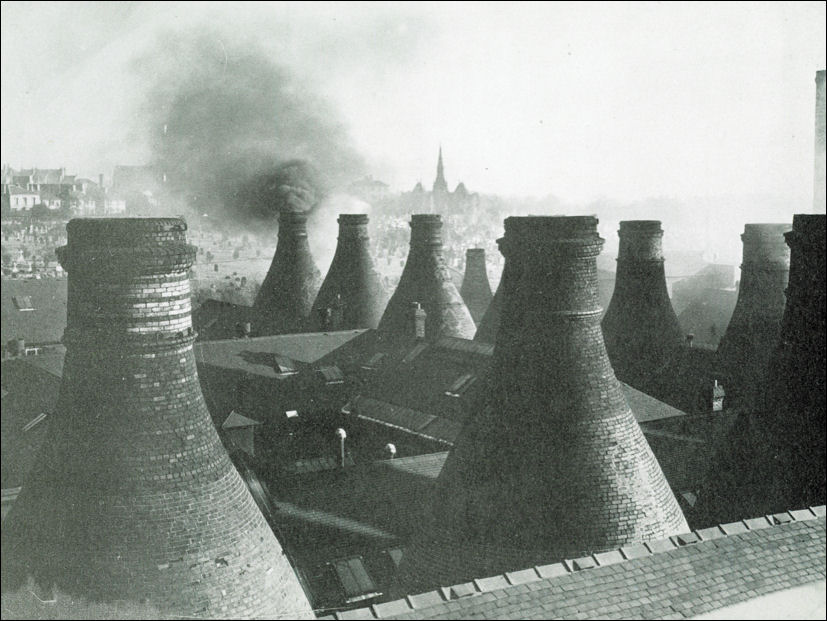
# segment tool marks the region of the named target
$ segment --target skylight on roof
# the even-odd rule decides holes
[[[476,381],[476,377],[472,374],[462,374],[445,392],[445,394],[452,397],[461,397],[468,389]]]
[[[415,346],[402,360],[403,363],[408,363],[412,362],[415,358],[425,350],[428,345],[424,343],[420,343]]]
[[[382,594],[369,574],[361,558],[357,557],[336,561],[332,563],[337,578],[345,594],[347,603],[352,603],[376,597]]]
[[[344,383],[344,376],[341,370],[338,366],[321,367],[318,372],[322,377],[326,384],[339,384]]]
[[[368,370],[372,370],[376,368],[381,362],[385,358],[386,354],[379,352],[381,353],[374,353],[371,357],[361,368]]]
[[[290,359],[286,357],[277,355],[275,357],[275,369],[277,373],[284,374],[292,374],[297,373],[294,362]]]
[[[13,302],[18,311],[34,311],[35,309],[32,303],[31,296],[27,295],[25,296],[13,296]]]

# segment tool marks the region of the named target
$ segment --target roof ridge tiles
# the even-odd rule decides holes
[[[415,609],[421,613],[431,606],[443,604],[450,601],[505,590],[530,582],[550,581],[562,576],[634,560],[642,557],[656,555],[716,539],[735,537],[755,531],[783,526],[793,523],[823,519],[827,513],[827,507],[821,506],[792,510],[776,515],[782,519],[790,518],[782,522],[771,519],[776,516],[760,516],[728,524],[723,524],[641,544],[636,544],[607,552],[597,553],[548,565],[534,567],[483,578],[460,584],[440,588],[419,594],[410,594],[403,598],[361,609],[372,613],[372,618],[382,619],[409,613]],[[353,611],[335,612],[335,619],[351,619],[345,614]],[[727,533],[724,527],[740,524],[744,529],[730,529],[737,532]],[[629,550],[630,556],[623,551]]]

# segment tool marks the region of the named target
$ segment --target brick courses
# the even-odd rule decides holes
[[[377,327],[388,300],[387,294],[376,271],[370,252],[368,230],[368,216],[364,214],[341,214],[338,219],[339,233],[337,248],[328,272],[314,303],[310,319],[319,330],[339,330]],[[320,319],[320,312],[329,307],[332,311],[331,325],[324,326]]]
[[[186,243],[186,225],[179,219],[72,220],[67,227],[69,243],[58,254],[69,275],[68,320],[64,339],[67,349],[60,395],[38,462],[3,525],[3,592],[25,585],[27,578],[77,598],[93,601],[126,601],[154,607],[163,614],[197,617],[313,616],[304,594],[280,546],[227,455],[212,424],[199,385],[192,345],[195,335],[191,328],[188,271],[196,251]]]
[[[410,334],[409,310],[411,302],[419,302],[426,313],[426,338],[433,341],[444,335],[469,339],[473,338],[476,328],[470,313],[451,280],[443,255],[442,226],[441,216],[433,214],[414,214],[410,222],[411,230],[410,251],[399,283],[386,308],[379,325],[380,330],[404,334]]]
[[[307,214],[300,212],[281,212],[279,219],[278,243],[274,257],[254,304],[254,308],[256,319],[253,327],[258,335],[264,335],[299,332],[305,331],[313,303],[319,291],[322,279],[310,252],[307,236]]]
[[[611,301],[602,321],[602,329],[606,347],[618,378],[633,385],[640,385],[657,369],[667,362],[675,348],[683,343],[683,335],[668,295],[665,277],[662,244],[663,231],[659,220],[620,221],[619,235],[620,239],[615,287]]]
[[[629,543],[665,537],[688,530],[683,515],[625,399],[605,352],[599,320],[596,257],[604,242],[597,234],[595,217],[530,217],[506,219],[506,235],[499,245],[506,259],[502,315],[492,367],[481,401],[476,404],[441,473],[433,503],[400,568],[402,589],[425,588],[523,568],[528,564],[573,558],[616,548]]]

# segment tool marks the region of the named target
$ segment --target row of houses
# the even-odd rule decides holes
[[[92,180],[66,174],[65,168],[51,169],[29,169],[15,170],[4,164],[2,171],[2,200],[11,212],[24,212],[32,210],[35,206],[41,205],[50,210],[71,209],[78,215],[116,215],[126,211],[126,201],[118,195],[105,189],[102,174],[97,183]]]

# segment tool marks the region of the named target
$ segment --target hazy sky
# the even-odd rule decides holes
[[[161,33],[209,29],[217,50],[255,41],[309,90],[327,99],[367,163],[368,171],[399,189],[409,189],[417,180],[432,183],[437,147],[443,144],[449,185],[464,181],[471,190],[522,195],[555,195],[575,202],[602,197],[628,201],[667,196],[763,194],[794,198],[807,206],[813,188],[814,71],[825,67],[825,3],[548,3],[374,4],[2,2],[2,162],[17,166],[64,167],[84,175],[109,174],[114,163],[140,163],[148,157],[147,139],[137,121],[148,82],[132,61],[152,49]]]

